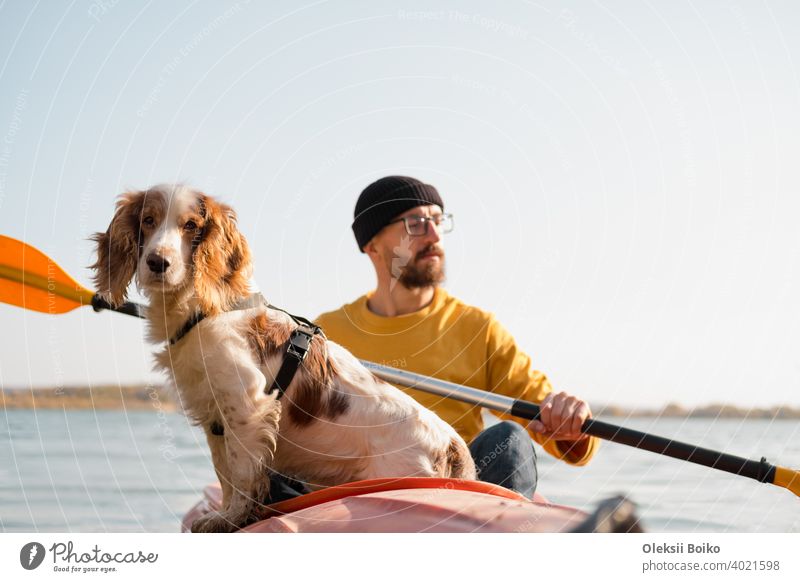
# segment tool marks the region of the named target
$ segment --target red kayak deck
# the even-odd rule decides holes
[[[578,509],[548,503],[537,494],[533,501],[505,488],[477,481],[429,478],[402,478],[361,481],[325,489],[269,506],[270,517],[249,526],[241,531],[262,533],[315,532],[415,533],[428,532],[448,533],[465,532],[558,532],[571,531],[586,519],[587,515]],[[181,529],[188,532],[193,521],[206,513],[219,509],[221,502],[221,488],[216,484],[204,489],[205,498],[186,514]]]

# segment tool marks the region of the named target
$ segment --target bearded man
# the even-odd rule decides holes
[[[445,255],[441,237],[454,229],[453,215],[444,212],[444,202],[435,187],[408,176],[388,176],[366,186],[356,202],[352,227],[359,250],[370,258],[377,278],[376,288],[343,307],[319,316],[316,321],[330,339],[346,347],[359,358],[540,404],[542,420],[529,422],[501,414],[501,421],[485,429],[480,407],[403,387],[399,387],[452,425],[469,444],[481,480],[501,485],[531,498],[537,486],[536,452],[531,438],[552,455],[574,465],[585,465],[597,450],[598,440],[580,432],[581,425],[592,414],[586,402],[564,392],[554,392],[546,376],[533,368],[530,357],[520,350],[510,333],[488,312],[464,303],[441,288],[445,278]]]

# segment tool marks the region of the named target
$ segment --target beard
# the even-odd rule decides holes
[[[399,283],[408,289],[424,288],[438,285],[445,281],[444,255],[443,251],[434,245],[429,245],[417,253],[414,260],[405,265],[398,279]],[[424,255],[433,253],[440,257],[440,261],[436,262],[421,264],[421,259]]]

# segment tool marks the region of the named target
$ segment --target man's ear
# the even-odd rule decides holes
[[[363,250],[366,254],[371,256],[377,253],[377,249],[374,242],[375,238],[373,237],[363,248]]]

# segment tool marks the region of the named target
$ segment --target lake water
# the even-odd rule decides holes
[[[216,479],[202,432],[191,426],[182,415],[154,411],[106,411],[10,410],[0,412],[0,531],[143,532],[177,532],[183,514],[201,497],[203,487]],[[647,531],[690,532],[800,532],[800,499],[785,489],[611,443],[604,443],[597,456],[587,467],[574,468],[540,454],[540,492],[552,501],[589,510],[599,501],[616,493],[624,493],[636,503]],[[797,421],[637,419],[618,422],[608,421],[752,459],[764,456],[772,463],[800,469],[800,425]]]

